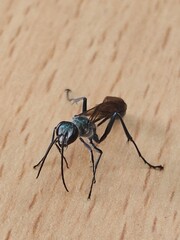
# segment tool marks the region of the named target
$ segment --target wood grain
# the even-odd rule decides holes
[[[179,145],[180,133],[179,121],[180,115],[180,70],[179,66],[180,58],[180,2],[176,0],[168,1],[162,0],[140,1],[92,1],[82,0],[76,1],[2,0],[0,6],[0,106],[1,114],[0,161],[0,239],[5,240],[37,239],[86,240],[91,239],[136,240],[140,239],[153,240],[180,240],[180,149]],[[126,139],[120,125],[116,123],[108,139],[99,146],[104,153],[97,172],[97,180],[91,200],[87,201],[91,177],[89,154],[80,141],[77,141],[65,150],[70,169],[65,169],[65,176],[70,192],[66,192],[61,182],[59,156],[57,149],[53,148],[38,180],[35,179],[37,172],[32,168],[42,157],[49,143],[53,128],[59,121],[68,120],[80,111],[80,105],[72,105],[65,99],[64,88],[72,88],[74,96],[87,96],[89,108],[100,102],[108,95],[122,97],[128,105],[127,114],[124,119],[130,132],[136,141],[144,156],[153,164],[163,164],[165,168],[162,172],[150,170],[138,157],[131,143],[126,143]]]

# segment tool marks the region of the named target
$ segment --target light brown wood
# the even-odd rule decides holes
[[[0,5],[0,110],[1,114],[0,159],[0,240],[38,239],[83,240],[93,239],[100,240],[137,240],[141,239],[152,240],[180,240],[180,234],[180,129],[179,125],[180,95],[180,2],[176,0],[127,1],[73,1],[1,0]],[[37,171],[32,168],[42,157],[50,141],[53,129],[59,121],[68,120],[80,112],[80,105],[72,105],[65,99],[64,88],[71,88],[74,96],[88,96],[88,108],[100,103],[106,95],[122,97],[128,105],[127,114],[124,119],[130,132],[135,139],[144,156],[153,164],[164,164],[165,170],[160,172],[150,169],[140,160],[132,144],[127,142],[120,124],[116,123],[106,141],[99,145],[104,153],[97,172],[97,182],[93,190],[92,199],[88,202],[87,197],[92,176],[88,152],[78,140],[67,148],[65,152],[70,168],[65,170],[65,178],[70,192],[66,193],[61,180],[59,154],[55,146],[51,151],[39,178],[36,180]]]

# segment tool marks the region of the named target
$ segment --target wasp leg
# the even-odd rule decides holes
[[[76,103],[80,101],[83,101],[82,109],[82,113],[86,112],[87,110],[87,98],[86,97],[72,98],[69,96],[69,93],[72,91],[69,89],[65,89],[67,100],[73,103]]]
[[[97,148],[92,141],[91,139],[90,142],[92,146],[99,154],[99,156],[96,162],[94,172],[94,179],[92,179],[91,185],[88,197],[89,200],[91,197],[93,185],[94,184],[96,183],[95,176],[97,168],[98,165],[100,160],[103,153],[101,149]]]
[[[124,131],[129,142],[130,141],[131,141],[135,147],[137,152],[139,156],[144,162],[146,164],[151,168],[161,170],[163,169],[163,166],[161,165],[153,165],[148,162],[142,155],[137,145],[130,134],[122,118],[119,113],[115,112],[111,118],[106,128],[104,133],[99,140],[98,138],[97,140],[97,135],[96,138],[94,140],[99,143],[105,140],[108,135],[110,132],[114,123],[114,122],[117,118],[118,117],[122,125]]]
[[[91,146],[87,143],[81,138],[79,138],[80,140],[85,146],[89,151],[90,152],[92,165],[93,171],[93,176],[91,185],[90,190],[88,197],[89,200],[91,195],[91,194],[94,182],[95,183],[96,182],[95,177],[95,168],[94,159],[93,152]]]
[[[103,152],[102,150],[95,146],[95,145],[92,140],[91,138],[90,142],[92,146],[95,150],[96,151],[99,153],[99,156],[95,164],[95,175],[96,173],[97,167],[102,156]]]

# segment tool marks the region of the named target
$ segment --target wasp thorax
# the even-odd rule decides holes
[[[79,131],[79,135],[82,137],[85,137],[90,138],[94,135],[96,131],[96,127],[94,123],[91,121],[85,116],[75,116],[74,118],[73,116],[72,122],[75,124]]]

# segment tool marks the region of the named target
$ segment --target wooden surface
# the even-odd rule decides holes
[[[125,1],[79,1],[1,0],[0,5],[0,108],[1,112],[0,161],[0,240],[9,240],[33,239],[84,240],[92,239],[101,240],[137,240],[141,239],[152,240],[180,240],[180,234],[180,129],[179,125],[180,81],[180,4],[179,0]],[[59,155],[57,148],[53,148],[38,180],[36,180],[37,171],[32,168],[42,157],[50,141],[53,128],[59,121],[68,120],[80,111],[80,106],[71,104],[65,99],[64,88],[72,88],[74,96],[87,96],[89,108],[101,102],[106,95],[123,97],[128,106],[127,114],[124,119],[130,132],[134,137],[145,157],[153,164],[162,164],[166,167],[162,172],[151,170],[139,159],[131,143],[126,143],[126,138],[120,125],[116,123],[108,139],[99,146],[104,152],[97,173],[97,180],[91,200],[87,200],[91,177],[90,161],[88,152],[79,140],[69,146],[65,153],[71,169],[65,169],[65,176],[70,192],[66,192],[61,182]]]

